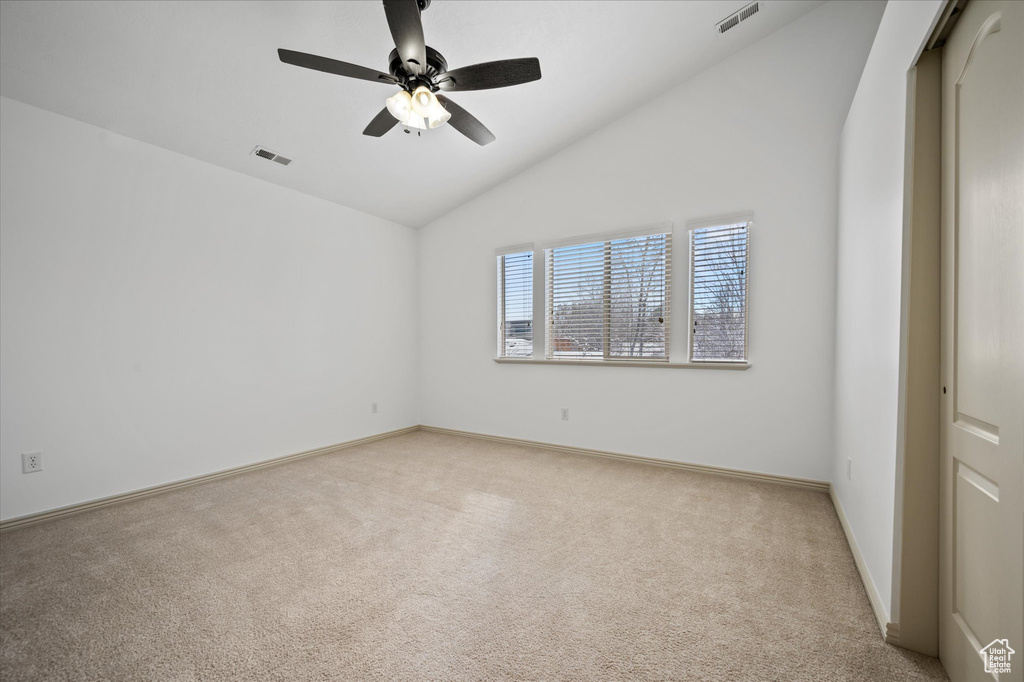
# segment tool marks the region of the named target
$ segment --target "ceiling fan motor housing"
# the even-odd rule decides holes
[[[441,74],[447,72],[448,66],[444,56],[432,47],[425,46],[427,64],[423,74],[418,76],[410,73],[405,69],[404,63],[398,53],[397,49],[393,49],[389,55],[389,72],[399,80],[409,92],[421,85],[425,86],[432,91],[437,92],[439,88],[434,81]]]

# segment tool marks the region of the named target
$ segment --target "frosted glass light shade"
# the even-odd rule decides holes
[[[409,92],[402,90],[386,100],[386,106],[389,112],[400,122],[405,123],[409,116],[412,110],[412,99]]]
[[[451,118],[451,114],[441,104],[434,93],[424,86],[420,86],[411,93],[403,90],[386,100],[386,106],[389,112],[393,116],[406,127],[422,130],[437,128],[445,123]]]
[[[411,111],[409,115],[402,123],[407,127],[417,129],[424,130],[428,129],[428,122],[423,118],[418,116]]]
[[[411,103],[412,111],[417,115],[424,118],[429,118],[431,114],[439,104],[435,96],[429,89],[424,86],[419,86],[413,92],[411,96]]]
[[[451,113],[449,112],[438,102],[436,109],[432,113],[430,117],[428,117],[429,127],[432,129],[436,128],[446,123],[451,117]]]

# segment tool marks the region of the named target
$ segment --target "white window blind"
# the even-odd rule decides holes
[[[691,230],[691,361],[745,361],[747,353],[747,254],[749,221]]]
[[[533,352],[533,254],[531,250],[498,255],[498,314],[499,338],[498,357],[531,357]]]
[[[555,247],[547,250],[547,358],[552,359],[608,359],[667,360],[669,344],[669,298],[671,286],[671,233],[658,233]]]

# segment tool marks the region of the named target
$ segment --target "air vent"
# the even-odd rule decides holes
[[[263,147],[256,146],[251,153],[259,157],[287,166],[293,161],[291,160]]]
[[[758,2],[754,2],[741,10],[739,13],[739,19],[741,22],[749,18],[760,10],[760,5]]]
[[[765,3],[763,0],[758,0],[747,5],[724,19],[716,25],[716,30],[720,35],[737,26],[742,22],[745,21],[764,9]]]

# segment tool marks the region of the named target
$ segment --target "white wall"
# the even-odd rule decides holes
[[[0,416],[0,518],[11,518],[417,424],[415,231],[4,98],[0,100]],[[42,451],[45,471],[22,475],[19,453]],[[370,401],[380,402],[380,413],[370,415]]]
[[[884,5],[878,3],[829,3],[589,137],[422,229],[420,236],[421,417],[425,424],[662,458],[824,480],[831,474],[837,175],[839,134]],[[688,370],[495,364],[495,249],[502,246],[671,221],[676,225],[677,255],[685,264],[686,220],[753,210],[756,222],[751,232],[749,371]],[[685,332],[685,265],[677,267],[673,329],[677,338]],[[560,407],[570,408],[571,420],[560,421]]]
[[[891,612],[897,437],[904,194],[904,163],[908,69],[914,64],[943,4],[940,0],[888,2],[841,136],[839,218],[837,252],[835,394],[835,450],[831,479],[873,583],[887,612]],[[852,460],[852,476],[847,479],[847,459]]]

